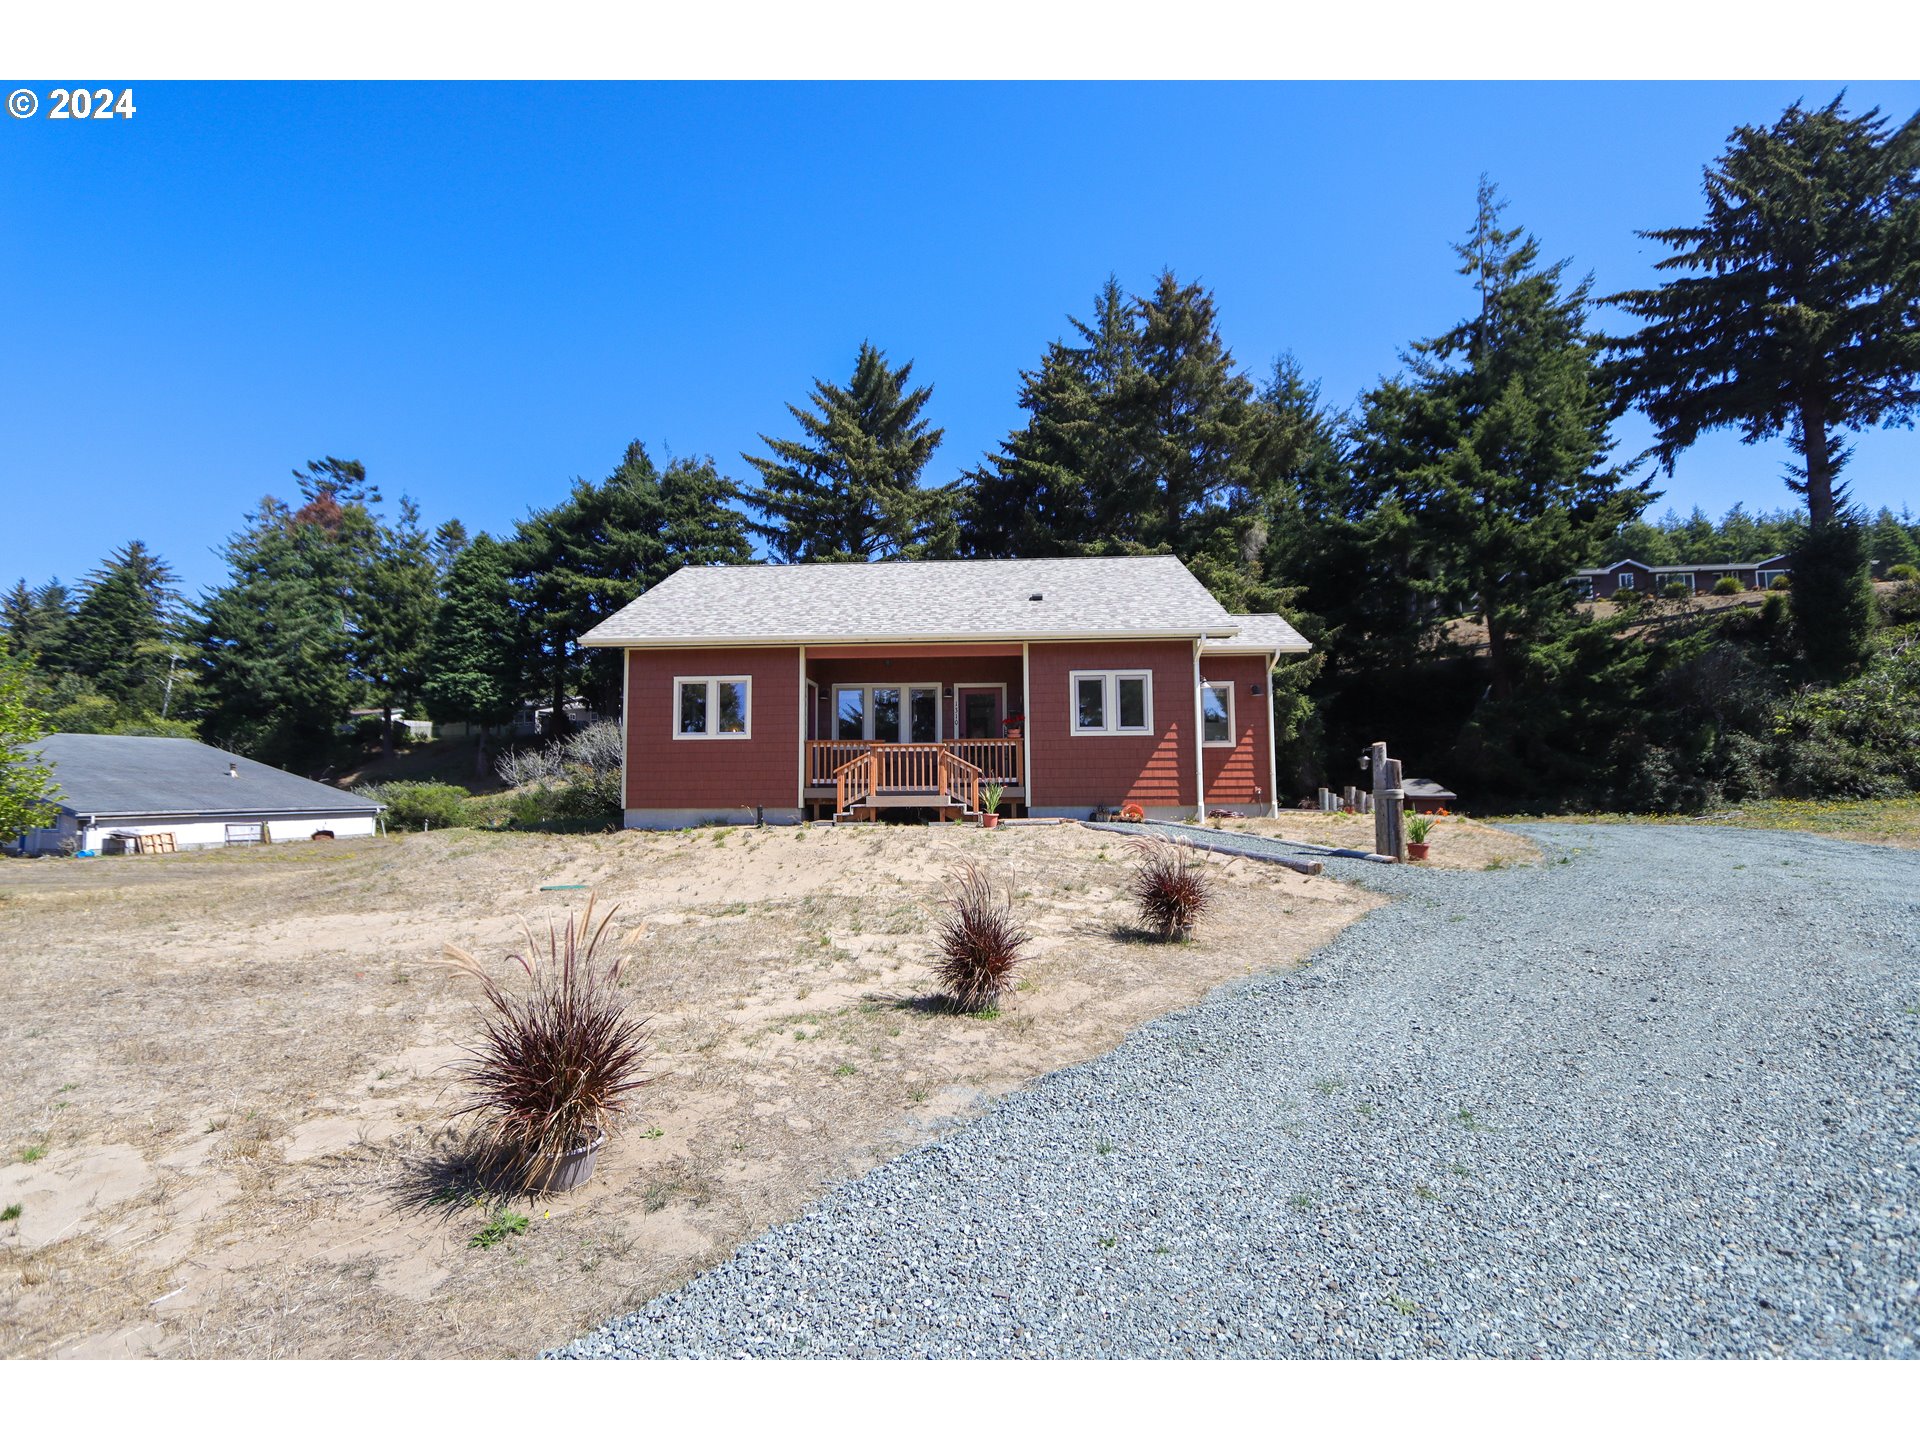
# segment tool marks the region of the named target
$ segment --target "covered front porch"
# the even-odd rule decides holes
[[[812,818],[873,819],[882,811],[925,810],[938,819],[981,814],[989,787],[998,787],[1003,812],[1021,814],[1028,801],[1026,744],[1022,733],[1025,681],[1024,647],[1016,644],[809,647],[804,660],[806,729],[801,795]]]

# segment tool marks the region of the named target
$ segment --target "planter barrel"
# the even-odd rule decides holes
[[[608,1138],[603,1134],[596,1134],[591,1140],[564,1153],[553,1163],[544,1176],[536,1175],[531,1179],[530,1189],[558,1192],[570,1190],[584,1184],[592,1174],[597,1153]]]

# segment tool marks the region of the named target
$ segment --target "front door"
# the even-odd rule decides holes
[[[996,687],[959,687],[957,691],[958,735],[965,739],[1000,739],[1004,717],[1002,712],[1003,692]]]

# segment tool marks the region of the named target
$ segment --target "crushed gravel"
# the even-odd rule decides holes
[[[1544,866],[1477,873],[1328,861],[1328,872],[1397,897],[1318,952],[1306,969],[1228,984],[1195,1007],[1144,1026],[1108,1056],[1040,1079],[963,1128],[871,1172],[680,1289],[554,1353],[566,1356],[1916,1356],[1920,1311],[1920,854],[1804,837],[1699,827],[1525,827],[1548,853]]]

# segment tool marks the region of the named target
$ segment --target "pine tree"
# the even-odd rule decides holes
[[[557,727],[564,728],[564,702],[578,685],[597,714],[613,713],[621,692],[618,654],[600,651],[583,660],[576,642],[586,631],[684,564],[741,563],[752,558],[744,517],[731,506],[738,493],[708,459],[675,459],[663,476],[638,440],[630,444],[620,464],[604,483],[577,481],[566,501],[523,519],[507,549],[523,637],[522,670],[552,700]]]
[[[892,368],[883,352],[864,342],[847,385],[816,380],[807,408],[787,406],[804,435],[799,441],[760,436],[771,457],[743,456],[760,474],[762,483],[746,497],[763,519],[751,525],[782,561],[861,561],[896,558],[938,558],[954,547],[952,487],[924,488],[920,479],[943,434],[922,417],[932,387],[909,388],[913,362]]]
[[[483,531],[461,547],[446,574],[445,591],[435,615],[428,649],[433,661],[423,689],[428,712],[438,722],[465,722],[478,728],[475,772],[486,775],[488,764],[485,728],[510,721],[521,699],[519,619],[515,612],[507,549]]]
[[[1590,284],[1564,281],[1565,264],[1540,265],[1538,243],[1519,228],[1500,228],[1501,203],[1491,182],[1482,181],[1473,231],[1456,251],[1478,296],[1478,311],[1436,339],[1417,342],[1406,355],[1407,375],[1386,381],[1367,393],[1355,463],[1396,525],[1405,525],[1419,593],[1447,611],[1471,610],[1487,628],[1491,703],[1479,718],[1489,749],[1566,777],[1581,770],[1581,756],[1557,742],[1571,730],[1554,658],[1583,648],[1573,633],[1583,627],[1568,582],[1647,501],[1645,484],[1632,484],[1610,464],[1606,400],[1586,322]]]
[[[1896,517],[1889,507],[1883,506],[1873,520],[1867,538],[1869,557],[1875,565],[1883,568],[1901,564],[1920,566],[1920,540],[1916,540],[1915,528],[1911,522]]]
[[[356,688],[350,666],[349,614],[340,587],[340,560],[333,532],[310,514],[311,501],[297,513],[269,495],[246,526],[221,547],[231,577],[199,602],[191,634],[198,651],[203,704],[202,733],[211,741],[277,763],[306,768],[323,757],[353,703]]]
[[[36,669],[53,675],[71,669],[69,652],[74,615],[73,599],[65,586],[56,578],[31,591],[21,579],[5,598],[6,641],[9,654],[32,658]]]
[[[420,526],[418,507],[403,495],[396,522],[377,526],[373,553],[365,560],[363,577],[354,588],[357,605],[353,644],[356,670],[367,685],[371,700],[382,709],[382,752],[390,756],[393,745],[393,713],[417,706],[428,658],[428,635],[438,603],[438,579],[429,539]]]
[[[139,693],[151,678],[154,655],[164,649],[161,619],[154,600],[135,567],[122,563],[95,572],[78,606],[69,652],[71,669],[88,679],[99,693],[124,710],[139,711]]]
[[[432,557],[437,572],[442,578],[449,573],[453,563],[469,542],[469,537],[464,523],[456,517],[444,522],[435,529],[432,545]]]
[[[1698,225],[1641,232],[1674,252],[1658,263],[1661,271],[1684,272],[1660,286],[1611,298],[1645,323],[1637,334],[1614,341],[1621,394],[1639,405],[1656,427],[1655,453],[1670,472],[1677,454],[1710,429],[1735,428],[1749,444],[1785,433],[1800,460],[1788,486],[1807,501],[1811,537],[1828,526],[1855,527],[1840,474],[1847,456],[1844,434],[1880,425],[1910,423],[1920,408],[1920,113],[1896,128],[1875,109],[1849,117],[1841,96],[1817,111],[1791,106],[1771,128],[1739,127],[1703,180],[1708,213]],[[1824,661],[1847,669],[1863,653],[1866,635],[1852,577],[1824,576],[1803,587],[1808,565],[1843,562],[1859,549],[1857,539],[1806,546],[1796,560],[1797,611],[1808,632],[1821,632]]]

